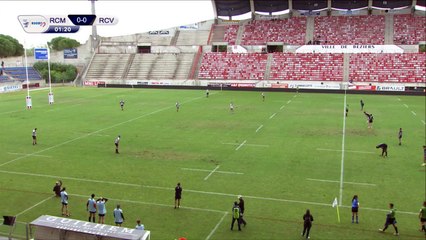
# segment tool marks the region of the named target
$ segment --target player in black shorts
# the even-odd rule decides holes
[[[181,188],[180,183],[177,183],[177,186],[175,188],[175,207],[174,207],[175,209],[180,207],[180,203],[182,191],[182,186]]]
[[[364,109],[364,103],[362,99],[360,100],[361,110],[362,112]]]
[[[124,103],[126,103],[122,100],[120,100],[120,105],[122,112],[124,109]]]
[[[349,108],[348,109],[349,105],[346,105],[345,112],[345,116],[347,117],[348,116]]]
[[[379,148],[383,149],[382,150],[381,156],[383,157],[387,157],[387,151],[388,145],[386,143],[382,143],[376,146],[377,150]]]
[[[399,145],[403,144],[402,143],[402,134],[403,136],[402,128],[400,128],[398,134]]]
[[[372,114],[370,114],[364,111],[365,116],[366,115],[368,123],[368,128],[372,128],[373,120],[374,119]]]

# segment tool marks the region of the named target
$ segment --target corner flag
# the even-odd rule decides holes
[[[337,213],[338,222],[340,223],[340,217],[339,208],[338,204],[337,197],[336,197],[333,202],[332,205],[333,208],[336,207]]]

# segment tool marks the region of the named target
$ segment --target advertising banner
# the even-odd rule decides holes
[[[403,49],[395,45],[305,45],[296,49],[296,53],[403,53],[404,51]]]
[[[70,49],[64,49],[64,59],[77,59],[78,57],[78,53],[76,48],[72,48]]]
[[[399,86],[391,85],[389,86],[378,86],[376,87],[376,91],[405,91],[405,86]]]
[[[85,81],[84,84],[84,86],[97,86],[99,84],[105,84],[105,82],[103,81]]]
[[[4,93],[18,91],[22,89],[22,86],[20,85],[6,85],[4,86],[0,86],[0,93]]]

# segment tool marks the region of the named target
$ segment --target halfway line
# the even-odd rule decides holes
[[[271,119],[274,117],[275,117],[276,113],[273,114],[268,118]]]
[[[411,111],[412,114],[416,116],[417,114],[413,111]]]
[[[236,151],[240,149],[247,141],[246,139],[244,142],[243,142],[235,149]]]
[[[291,103],[291,100],[289,100],[288,99],[287,104]]]
[[[280,107],[280,111],[281,110],[286,106],[284,105]]]
[[[255,132],[257,133],[263,126],[264,125],[260,125],[256,130]]]
[[[408,105],[406,104],[402,104],[407,108],[408,108]]]

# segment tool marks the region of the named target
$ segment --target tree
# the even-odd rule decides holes
[[[81,44],[77,41],[76,40],[64,37],[58,37],[54,38],[48,43],[51,47],[53,50],[60,51],[64,49],[70,48],[74,48],[80,46]]]
[[[51,63],[51,82],[54,83],[70,82],[74,80],[76,78],[77,74],[77,69],[75,66],[68,64],[55,63]],[[40,73],[41,77],[47,81],[48,81],[48,63],[45,61],[38,61],[32,66]]]
[[[22,56],[24,53],[24,49],[23,45],[19,43],[16,39],[10,36],[6,35],[0,34],[0,57],[18,56]]]

